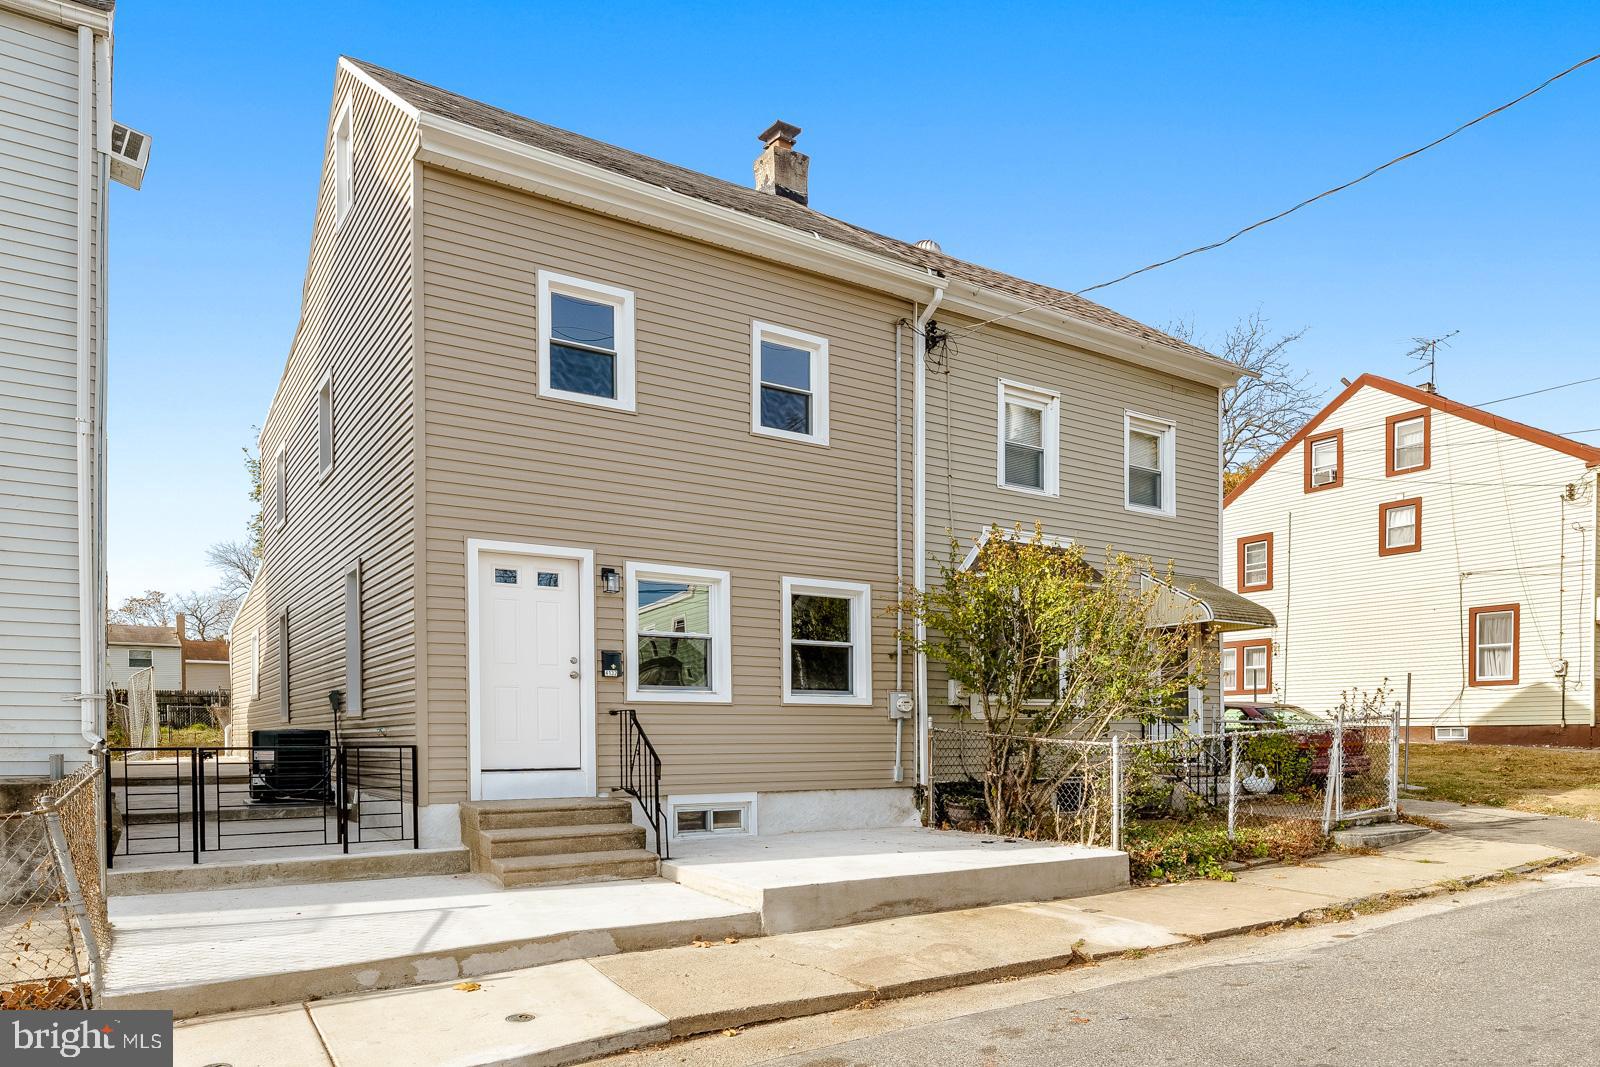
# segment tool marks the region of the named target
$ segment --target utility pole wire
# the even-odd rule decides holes
[[[1485,407],[1527,397],[1600,381],[1600,376],[1596,376],[1504,397],[1479,403],[1473,406],[1480,407]],[[1587,430],[1572,432],[1592,432]]]
[[[1435,147],[1476,125],[1516,105],[1540,92],[1555,82],[1600,59],[1597,52],[1547,79],[1521,95],[1458,126],[1449,132],[1420,147],[1388,160],[1357,177],[1306,199],[1285,210],[1244,227],[1218,241],[1191,249],[1180,254],[1128,272],[1110,280],[1078,290],[1073,295],[1079,296],[1120,283],[1141,274],[1167,266],[1194,255],[1220,248],[1252,231],[1284,218],[1314,203],[1350,188],[1395,165]],[[1059,299],[1046,301],[957,330],[961,333],[971,333],[986,326],[1061,303]]]

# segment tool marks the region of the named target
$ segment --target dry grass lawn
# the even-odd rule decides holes
[[[1489,805],[1543,813],[1574,816],[1600,821],[1600,750],[1454,744],[1413,744],[1410,748],[1409,782],[1424,788],[1410,795],[1467,804]]]

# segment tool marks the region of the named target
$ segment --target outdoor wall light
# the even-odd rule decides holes
[[[600,571],[600,579],[602,590],[609,594],[615,594],[621,592],[621,576],[618,570],[612,567],[602,567]]]

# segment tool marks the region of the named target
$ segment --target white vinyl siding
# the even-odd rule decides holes
[[[89,200],[80,204],[77,191],[78,47],[74,30],[8,10],[0,10],[0,225],[0,533],[0,746],[0,776],[46,775],[51,754],[63,754],[69,771],[84,762],[88,745],[80,733],[80,672],[76,430],[77,269],[80,253],[91,261],[91,358],[100,361],[99,233],[103,220],[98,201],[99,174],[92,164]],[[100,435],[89,475],[90,507],[102,507]],[[78,248],[77,229],[80,212],[90,217],[90,248]],[[91,652],[96,675],[105,669],[105,654]],[[98,381],[90,381],[92,407],[99,409]],[[97,618],[105,605],[96,602],[88,614]],[[97,542],[93,567],[102,563]]]
[[[635,408],[634,293],[609,285],[541,270],[537,275],[538,305],[538,385],[540,395],[627,411]]]
[[[828,440],[829,407],[828,392],[828,343],[825,338],[757,321],[752,323],[752,432],[807,443],[826,445]]]
[[[1001,488],[1055,496],[1059,494],[1060,397],[1058,393],[1003,379],[998,382],[997,417],[997,485]]]

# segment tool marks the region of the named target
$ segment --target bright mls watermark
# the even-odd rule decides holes
[[[115,1065],[122,1067],[172,1067],[173,1013],[150,1010],[130,1011],[95,1010],[89,1011],[8,1011],[0,1025],[0,1060],[7,1067],[31,1067],[60,1064]]]

